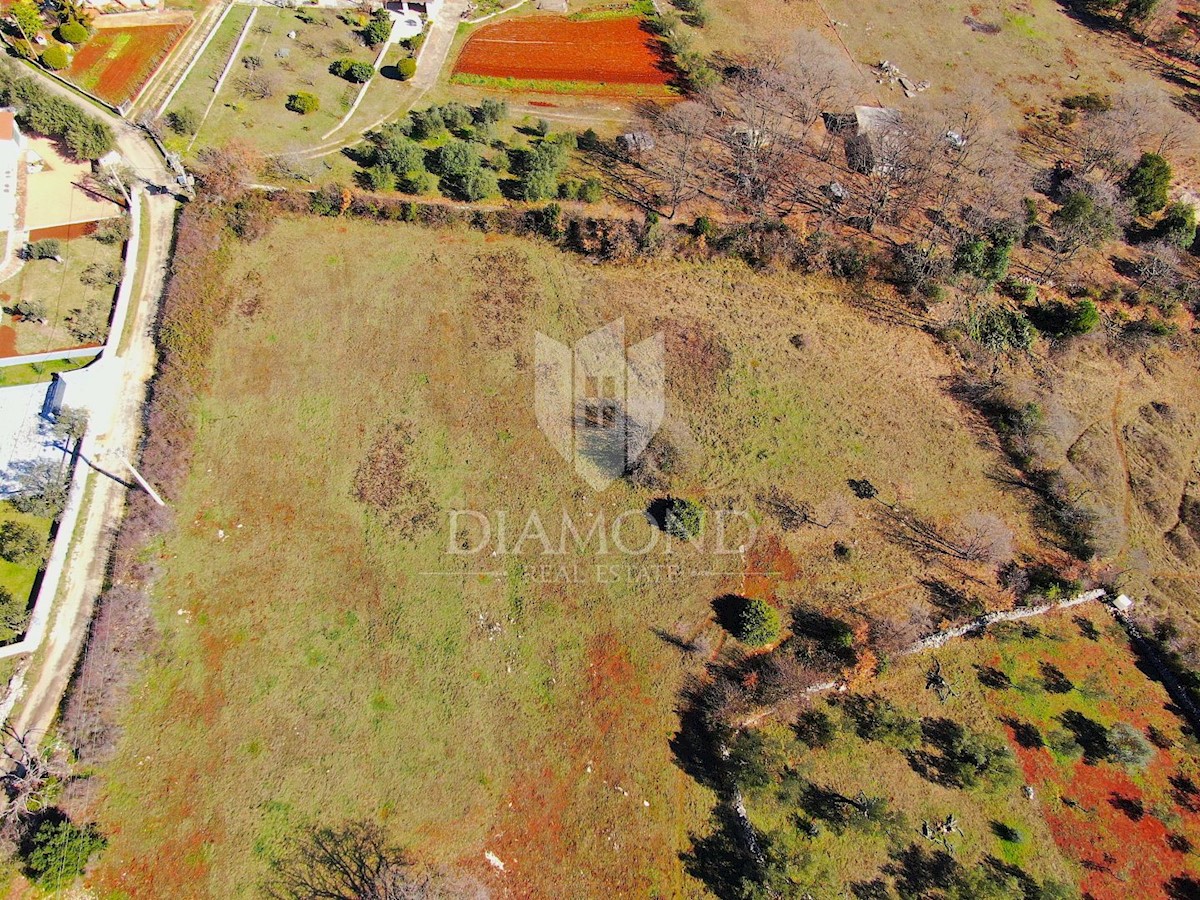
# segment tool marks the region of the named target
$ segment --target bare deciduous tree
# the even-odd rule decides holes
[[[335,828],[327,827],[315,828],[291,842],[284,854],[275,862],[271,878],[265,887],[266,894],[274,900],[440,900],[454,898],[485,898],[486,893],[479,884],[444,880],[418,868],[405,853],[389,845],[381,828],[370,822],[349,822]]]
[[[69,764],[65,749],[55,744],[46,753],[29,734],[18,734],[9,723],[0,732],[5,745],[4,752],[7,771],[0,775],[6,795],[6,802],[0,813],[0,820],[7,829],[13,827],[21,820],[45,808],[54,789],[69,773]]]

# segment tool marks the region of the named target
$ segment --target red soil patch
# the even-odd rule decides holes
[[[647,31],[637,17],[585,22],[536,17],[502,22],[479,29],[467,42],[455,65],[455,72],[488,77],[611,84],[666,85],[673,76],[659,40]]]
[[[497,887],[497,896],[528,898],[579,896],[650,896],[653,888],[647,873],[659,870],[673,850],[662,845],[660,836],[649,829],[636,774],[637,737],[654,727],[651,699],[643,692],[629,651],[613,633],[596,637],[589,645],[576,715],[562,719],[551,736],[522,752],[529,760],[513,781],[503,812],[486,844],[507,866],[503,877],[476,858],[461,861]]]
[[[94,221],[51,226],[31,230],[29,234],[29,241],[35,241],[45,239],[70,240],[80,237],[87,236],[95,232],[99,223]]]
[[[1065,779],[1047,750],[1021,747],[1009,727],[1009,736],[1027,783],[1036,787],[1040,796],[1049,797],[1057,791],[1078,806],[1047,804],[1044,815],[1056,845],[1066,856],[1081,863],[1084,875],[1079,888],[1092,900],[1124,900],[1131,896],[1130,885],[1137,885],[1139,898],[1169,898],[1165,885],[1174,876],[1185,870],[1185,856],[1167,843],[1171,832],[1152,811],[1152,802],[1125,772],[1105,762],[1094,766],[1079,761]],[[1191,828],[1183,828],[1191,841],[1197,840]]]
[[[17,355],[16,342],[16,330],[10,325],[0,326],[0,357],[8,357]]]
[[[777,535],[771,534],[755,541],[746,553],[746,570],[742,591],[744,597],[774,600],[777,586],[781,583],[794,581],[799,575],[798,567],[793,555],[782,543]]]
[[[105,101],[118,105],[132,99],[146,82],[157,67],[187,30],[187,24],[168,24],[99,29],[93,37],[77,51],[67,72],[68,78]]]

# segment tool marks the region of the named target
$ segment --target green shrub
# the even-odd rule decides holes
[[[70,55],[66,46],[61,44],[52,44],[41,54],[41,62],[47,68],[53,70],[61,70],[67,67],[70,63]]]
[[[286,108],[291,111],[304,115],[317,111],[320,107],[320,99],[315,95],[308,92],[296,92],[289,96],[286,104]]]
[[[1142,768],[1150,761],[1154,752],[1153,747],[1141,731],[1125,723],[1115,723],[1106,733],[1107,757],[1113,761],[1129,768]]]
[[[393,27],[391,18],[387,10],[382,9],[376,10],[367,26],[361,32],[364,40],[369,46],[374,47],[384,42],[390,37]]]
[[[1195,241],[1197,232],[1196,209],[1190,204],[1181,201],[1171,204],[1157,226],[1156,230],[1163,241],[1182,249],[1188,249]]]
[[[47,891],[57,891],[67,886],[84,871],[88,861],[93,854],[105,847],[106,841],[92,825],[80,827],[68,820],[57,821],[45,821],[39,826],[30,839],[31,849],[26,859],[26,869],[38,886]]]
[[[195,135],[200,125],[200,116],[195,110],[189,107],[183,107],[179,109],[170,111],[165,118],[169,128],[176,133],[182,135]]]
[[[69,21],[59,26],[57,30],[57,36],[62,42],[74,45],[82,44],[88,40],[90,33],[87,27],[78,21]]]
[[[373,166],[365,170],[363,177],[366,186],[370,191],[380,192],[395,191],[397,184],[396,174],[391,168],[384,166]]]
[[[865,247],[855,242],[847,242],[831,248],[828,254],[828,260],[831,273],[838,277],[854,280],[863,278],[867,273],[871,257]]]
[[[1112,109],[1112,102],[1110,96],[1092,92],[1088,93],[1070,96],[1062,101],[1063,106],[1069,109],[1091,112],[1106,112]]]
[[[489,169],[478,168],[468,173],[461,178],[458,187],[458,192],[462,199],[470,202],[474,202],[492,197],[499,193],[499,184],[495,173]]]
[[[801,714],[797,719],[794,728],[797,738],[812,749],[820,749],[830,747],[837,736],[837,725],[824,710],[812,709]]]
[[[411,115],[412,126],[411,130],[413,138],[419,141],[427,140],[438,136],[447,129],[444,122],[439,107],[430,107],[421,111],[414,111]]]
[[[0,558],[12,563],[23,563],[31,560],[40,555],[45,545],[44,537],[33,527],[23,523],[9,520],[0,525]]]
[[[954,260],[954,271],[974,276],[990,284],[1000,280],[1007,273],[1014,241],[1008,235],[999,237],[982,237],[963,242],[956,248]]]
[[[967,322],[967,332],[971,339],[983,347],[993,352],[1002,353],[1013,350],[1020,351],[1028,350],[1032,346],[1034,335],[1034,329],[1028,318],[1021,312],[997,305],[986,304],[973,310]]]
[[[716,238],[719,233],[718,225],[709,217],[703,215],[696,218],[692,230],[693,234],[698,237],[703,237],[710,241]]]
[[[463,133],[473,124],[473,116],[471,110],[463,104],[451,101],[441,105],[439,109],[445,126],[452,131]]]
[[[665,503],[663,511],[662,524],[663,530],[669,534],[681,540],[691,540],[700,534],[703,522],[703,506],[696,501],[683,498],[668,498]]]
[[[902,749],[916,748],[922,734],[918,720],[904,714],[890,701],[876,694],[866,695],[852,695],[845,700],[847,714],[854,723],[857,734],[865,740],[876,741]]]
[[[1100,321],[1099,311],[1094,302],[1088,299],[1083,299],[1076,305],[1068,321],[1067,332],[1072,335],[1084,335],[1089,333],[1097,327]]]
[[[397,63],[396,68],[399,75],[402,80],[406,80],[410,79],[415,75],[417,67],[416,59],[411,58],[404,58]]]
[[[478,149],[475,144],[458,139],[452,139],[439,149],[437,156],[437,169],[444,175],[459,177],[463,176],[481,167],[481,158]]]
[[[111,245],[122,244],[128,240],[130,232],[128,219],[123,216],[115,216],[115,217],[101,221],[97,226],[91,237],[102,244]]]
[[[13,595],[8,588],[0,586],[0,635],[6,640],[20,636],[27,629],[30,613],[27,602]]]
[[[1170,166],[1166,160],[1158,154],[1144,153],[1125,179],[1124,188],[1134,204],[1136,210],[1139,215],[1147,215],[1166,206],[1172,174]]]
[[[497,124],[507,116],[508,110],[506,101],[486,98],[473,110],[472,117],[477,124],[486,124],[493,125]]]
[[[43,301],[34,299],[22,299],[17,301],[13,308],[13,312],[25,320],[29,320],[39,322],[45,321],[48,314],[48,310],[46,305]]]
[[[26,254],[28,259],[55,259],[61,256],[61,242],[57,239],[47,238],[40,240],[31,242],[26,245]]]
[[[1033,303],[1037,298],[1037,288],[1035,284],[1013,276],[1008,276],[1002,280],[999,286],[1000,292],[1022,304]]]
[[[749,646],[763,646],[771,643],[778,639],[781,626],[779,612],[766,601],[759,598],[754,598],[746,601],[739,614],[737,637]]]
[[[588,203],[595,203],[602,199],[604,194],[603,183],[598,179],[593,177],[585,180],[580,187],[579,199]]]
[[[374,67],[367,63],[356,61],[350,58],[341,58],[330,64],[329,69],[330,73],[354,83],[364,83],[370,80],[374,73]]]
[[[18,28],[25,38],[32,40],[45,27],[39,11],[40,4],[31,0],[16,0],[9,9],[9,14],[17,21]]]

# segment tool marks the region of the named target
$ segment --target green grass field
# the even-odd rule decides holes
[[[5,314],[4,324],[12,324],[16,331],[16,352],[21,354],[36,353],[82,345],[69,329],[70,319],[83,312],[99,319],[110,313],[116,292],[116,285],[101,282],[87,274],[90,268],[120,272],[122,264],[122,245],[104,244],[92,238],[81,237],[61,242],[63,263],[45,259],[27,261],[15,276],[0,284],[0,300],[6,312],[20,300],[35,300],[45,305],[47,316],[46,324],[15,322]]]
[[[42,561],[10,562],[0,558],[0,588],[6,589],[16,598],[29,598],[37,576],[42,566]],[[0,505],[0,524],[11,520],[31,526],[48,538],[52,523],[51,520],[18,512],[10,503],[3,501]],[[0,628],[0,639],[8,639],[12,635],[6,628]]]
[[[746,585],[740,556],[700,557],[697,575],[657,581],[645,565],[597,578],[591,553],[545,558],[534,534],[513,554],[451,555],[448,510],[508,511],[510,549],[534,510],[548,523],[625,517],[624,543],[638,547],[656,534],[642,511],[664,493],[697,498],[710,510],[749,510],[762,490],[778,485],[818,506],[850,502],[846,479],[866,477],[940,522],[983,508],[1006,516],[1023,542],[1030,526],[1022,498],[1004,493],[986,474],[994,461],[941,388],[950,362],[920,331],[876,321],[844,301],[845,285],[759,275],[732,263],[594,267],[540,244],[475,233],[324,219],[283,220],[257,244],[241,246],[227,280],[236,313],[220,331],[187,488],[174,504],[176,527],[155,550],[165,569],[155,601],[165,640],[134,696],[119,757],[102,768],[105,799],[98,816],[111,842],[94,882],[135,897],[252,896],[282,838],[309,823],[363,817],[379,820],[418,857],[490,880],[485,850],[505,860],[508,888],[532,896],[677,896],[703,893],[679,859],[706,825],[714,797],[675,765],[670,744],[686,663],[663,635],[708,628],[713,598]],[[655,489],[619,481],[599,494],[578,478],[537,430],[532,406],[535,331],[568,343],[622,315],[632,343],[661,329],[667,335],[667,421],[674,460]],[[784,537],[800,573],[779,596],[837,607],[892,608],[929,567],[895,543],[867,506],[836,526]],[[658,544],[653,563],[688,562],[681,544]],[[854,545],[853,559],[835,560],[834,539]]]
[[[304,11],[314,21],[307,23],[292,9],[261,7],[216,100],[197,135],[190,152],[198,152],[206,146],[221,146],[233,139],[243,139],[265,153],[298,151],[321,142],[319,138],[342,118],[361,87],[331,74],[328,69],[333,60],[345,57],[371,64],[376,54],[364,46],[353,29],[328,10]],[[189,108],[201,115],[212,98],[213,88],[230,55],[249,10],[232,12],[171,103],[171,110]],[[272,96],[252,100],[239,86],[247,71],[241,60],[251,55],[263,62],[257,74],[273,86]],[[285,109],[288,96],[297,91],[313,93],[320,99],[320,110],[303,116]],[[385,85],[372,85],[372,91],[394,88],[399,82],[389,82]],[[172,139],[186,146],[189,140]],[[287,37],[289,32],[296,32],[294,40]]]
[[[72,371],[83,367],[92,362],[96,357],[84,357],[79,359],[61,360],[53,360],[43,363],[33,363],[17,366],[0,366],[0,386],[13,386],[51,381],[55,373]]]

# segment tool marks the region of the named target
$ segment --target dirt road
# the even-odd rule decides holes
[[[72,535],[62,534],[58,539],[74,542],[62,576],[48,634],[26,675],[26,690],[15,710],[13,724],[18,733],[44,734],[52,723],[86,634],[95,601],[101,591],[107,560],[123,513],[126,487],[122,481],[88,469],[90,501]],[[134,459],[140,438],[146,386],[154,370],[156,356],[151,330],[169,264],[176,203],[173,195],[154,193],[145,199],[149,228],[146,276],[133,297],[129,315],[130,340],[124,350],[105,355],[87,371],[94,378],[85,391],[90,398],[106,398],[88,404],[90,455],[96,466],[124,477],[121,458]],[[170,176],[153,146],[139,130],[114,117],[101,115],[117,132],[119,148],[144,184],[164,185]],[[48,81],[44,85],[65,95],[70,93]]]

